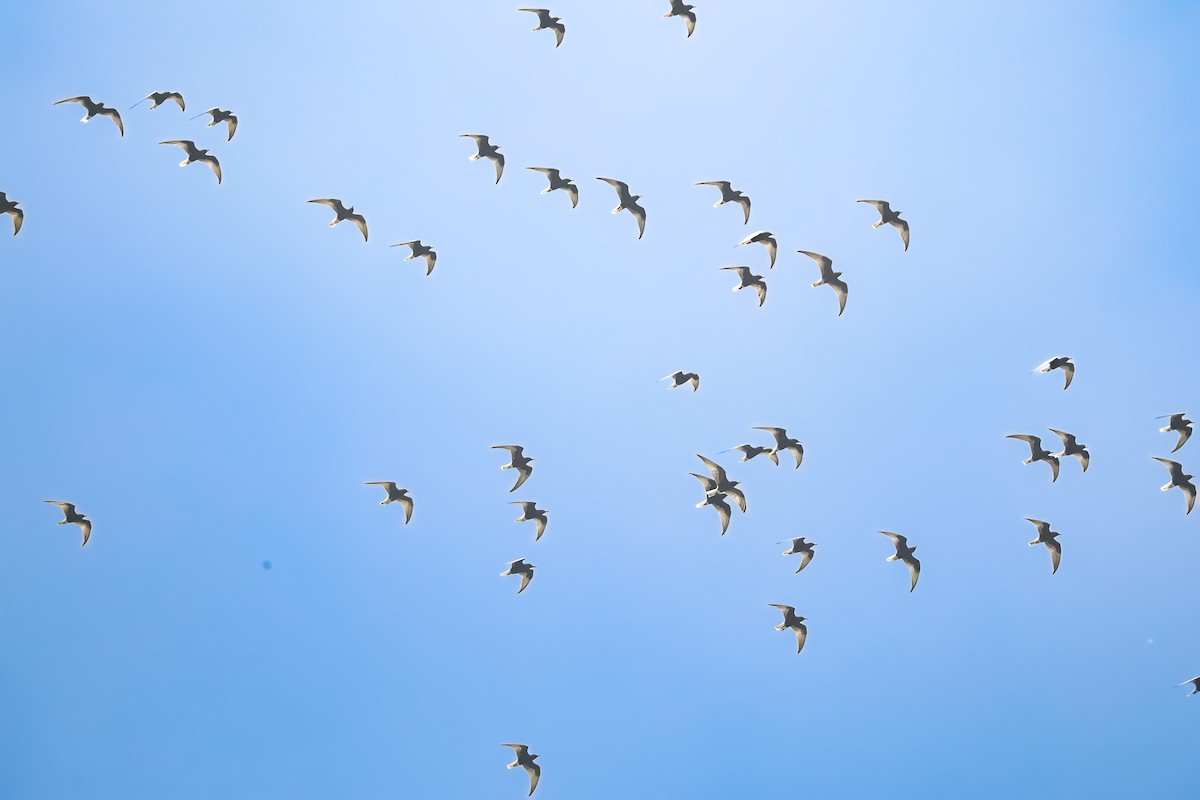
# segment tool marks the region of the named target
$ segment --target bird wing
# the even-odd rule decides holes
[[[556,37],[556,47],[560,46],[563,41],[565,34],[565,25],[558,23],[549,26],[555,31]]]
[[[1192,428],[1188,427],[1185,427],[1179,430],[1179,437],[1178,442],[1172,452],[1178,451],[1189,439],[1192,433]],[[19,223],[16,228],[19,230]],[[16,212],[8,212],[12,214]]]
[[[321,199],[313,199],[306,202],[328,206],[340,215],[345,212],[345,207],[342,201],[336,198],[325,198]]]
[[[693,391],[698,390],[700,383],[700,376],[693,372],[687,380],[692,383]]]
[[[728,477],[726,471],[722,466],[700,454],[696,454],[705,464],[709,469],[714,479],[719,483],[728,482]]]
[[[822,274],[822,278],[825,278],[833,263],[831,259],[823,255],[808,251],[799,250],[798,252],[807,256],[814,260],[818,265]]]
[[[634,216],[638,223],[639,229],[639,234],[638,239],[640,240],[643,236],[646,223],[646,211],[639,203],[626,204],[626,209]]]
[[[747,509],[747,503],[744,493],[737,487],[726,489],[726,495],[734,497],[741,511],[745,513]]]
[[[1081,463],[1083,472],[1087,471],[1090,460],[1090,454],[1086,449],[1082,449],[1073,454],[1078,458]]]
[[[200,157],[196,160],[208,163],[218,180],[219,185],[222,181],[222,174],[220,164],[216,157],[209,155],[205,155]]]
[[[801,571],[810,563],[814,556],[813,550],[803,550],[801,553],[802,557],[800,565],[796,572],[797,574]]]
[[[527,756],[529,751],[528,746],[524,744],[507,743],[500,745],[513,748],[518,757]]]
[[[777,608],[783,612],[785,620],[788,613],[794,613],[796,609],[790,605],[778,604],[770,603],[769,606]]]
[[[715,491],[717,487],[716,483],[712,478],[695,473],[688,473],[699,480],[702,484],[706,492]]]
[[[689,10],[682,14],[685,20],[687,28],[687,37],[690,37],[694,31],[696,23],[696,16],[694,12]]]
[[[1187,514],[1190,514],[1195,504],[1197,492],[1196,486],[1190,481],[1184,481],[1178,484],[1178,485],[1187,500]]]
[[[745,266],[731,266],[719,268],[722,270],[735,271],[739,277],[743,281],[750,276],[749,268]]]
[[[545,531],[548,523],[548,520],[544,512],[541,515],[534,518],[536,529],[535,541],[539,540]]]
[[[533,468],[527,465],[522,467],[518,467],[517,470],[519,474],[516,482],[510,490],[510,493],[514,491],[522,485],[530,476]]]
[[[542,173],[551,179],[559,177],[559,170],[554,168],[534,167],[528,167],[525,169]]]
[[[753,283],[755,287],[759,302],[758,304],[760,308],[764,304],[767,294],[767,285],[760,279]]]
[[[1056,482],[1060,469],[1060,462],[1058,458],[1053,456],[1046,456],[1043,460],[1047,462],[1050,466],[1052,471],[1052,482]]]
[[[728,181],[704,181],[702,182],[697,182],[696,185],[701,186],[712,186],[720,188],[723,194],[732,190],[731,183]]]
[[[540,779],[541,769],[539,765],[535,762],[531,761],[522,765],[527,772],[530,778],[530,789],[529,796],[531,796],[536,789]]]
[[[390,493],[397,490],[397,483],[390,481],[374,481],[372,482],[365,482],[365,485],[377,485],[383,487]]]
[[[496,179],[495,183],[499,184],[505,165],[505,159],[503,154],[497,152],[488,157],[495,162],[496,174]]]
[[[86,106],[92,103],[90,96],[78,96],[54,102],[53,105],[55,105],[72,102],[79,103]]]
[[[888,537],[897,547],[903,546],[907,547],[907,538],[903,535],[891,532],[883,531],[878,532]]]
[[[510,504],[516,504],[522,506],[522,517],[528,517],[532,511],[533,512],[536,507],[536,503],[528,501],[510,501]]]
[[[1061,439],[1064,449],[1072,449],[1076,444],[1076,437],[1072,434],[1057,429],[1049,428],[1047,429],[1056,434]]]
[[[839,312],[838,316],[841,316],[845,308],[848,295],[848,285],[840,279],[827,280],[827,282],[834,290],[839,300]]]
[[[112,118],[114,122],[117,126],[122,137],[124,134],[123,122],[117,110],[112,108],[100,109],[97,113]]]
[[[708,497],[708,504],[715,508],[720,518],[722,528],[721,535],[725,535],[729,526],[731,515],[731,510],[728,504],[725,502],[723,497],[718,496]]]
[[[167,140],[158,143],[161,145],[168,145],[177,146],[189,151],[189,157],[190,155],[190,149],[194,148],[194,143],[190,140]]]
[[[81,528],[83,536],[81,546],[86,545],[90,536],[92,529],[92,524],[90,520],[83,519],[76,522],[76,524]]]
[[[864,199],[864,200],[855,201],[861,203],[866,203],[872,205],[882,215],[890,212],[890,205],[889,201]]]
[[[798,624],[794,629],[796,634],[798,646],[797,653],[801,652],[805,643],[807,635],[807,627],[802,624]]]
[[[24,216],[24,212],[17,207],[6,212],[11,216],[13,220],[14,230],[13,235],[15,236],[20,230],[23,224]],[[1183,441],[1186,441],[1186,435],[1180,440],[1180,446],[1182,446]],[[1190,434],[1190,430],[1186,432]]]
[[[231,115],[226,118],[228,132],[227,141],[231,141],[237,129],[238,123],[238,117]]]
[[[45,500],[44,502],[59,506],[63,511],[65,515],[70,515],[76,513],[76,508],[74,504],[61,501]]]
[[[1065,374],[1064,391],[1071,385],[1075,371],[1075,367],[1074,364],[1070,362],[1066,362],[1061,367]]]
[[[1030,518],[1025,519],[1035,525],[1040,537],[1046,535],[1049,531],[1049,523],[1041,520]]]
[[[347,218],[354,222],[364,237],[364,242],[368,241],[368,230],[366,221],[364,216],[358,213],[348,214]]]
[[[1041,449],[1041,438],[1036,436],[1023,434],[1014,434],[1004,437],[1022,441],[1028,444],[1031,450],[1031,454],[1036,454],[1037,450]]]
[[[901,235],[904,246],[904,250],[907,251],[910,239],[910,231],[909,224],[906,220],[900,219],[889,222],[892,226],[899,230]]]
[[[181,111],[186,111],[186,107],[184,99],[179,92],[172,92],[168,94],[167,98],[176,102],[181,109]]]
[[[919,578],[921,567],[920,561],[913,556],[909,555],[902,559],[910,571],[911,579],[910,593],[914,590]]]
[[[578,206],[579,194],[578,187],[573,183],[569,182],[562,188],[567,192],[570,197],[573,209]]]
[[[435,251],[431,250],[423,255],[427,263],[427,269],[426,276],[430,275],[436,266],[437,256]]]
[[[415,246],[420,240],[413,240],[407,242],[399,243],[391,245],[390,247],[408,246],[412,252],[411,257],[415,257]]]
[[[742,206],[744,213],[744,224],[748,224],[751,211],[751,202],[749,198],[743,195],[735,199],[735,202]]]
[[[411,521],[414,505],[412,498],[405,496],[400,496],[399,501],[405,512],[405,524],[407,524]]]
[[[517,594],[521,594],[529,584],[533,576],[533,565],[527,565],[526,569],[520,571],[521,576],[522,576],[520,588],[518,590]]]
[[[1055,539],[1051,538],[1044,542],[1051,555],[1052,567],[1052,574],[1055,574],[1060,564],[1062,551],[1060,543]]]
[[[596,179],[607,183],[617,191],[619,195],[629,193],[629,185],[621,181],[609,178],[599,177]]]

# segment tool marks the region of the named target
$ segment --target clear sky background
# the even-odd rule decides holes
[[[0,796],[8,798],[519,798],[529,785],[502,742],[528,742],[545,769],[537,798],[1052,797],[1195,797],[1200,702],[1175,685],[1200,673],[1195,580],[1200,524],[1154,460],[1175,445],[1155,415],[1200,410],[1196,365],[1197,4],[1186,2],[795,2],[700,0],[693,38],[659,0],[554,0],[568,28],[562,48],[513,2],[156,3],[10,3],[1,30],[8,124],[0,126],[0,187],[28,213],[19,237],[0,218],[0,440],[4,554],[0,561]],[[770,439],[754,425],[783,425],[808,448],[801,470],[720,456],[750,498],[724,538],[693,477],[699,454]],[[1094,455],[1085,477],[1072,459],[1056,484],[1009,433],[1049,434],[1048,425],[1077,433]],[[877,529],[907,533],[925,567],[915,593]],[[610,216],[616,195],[595,176],[625,179],[649,212],[644,240],[629,215]],[[844,317],[810,261],[797,248],[829,254],[851,288]],[[172,138],[193,138],[222,160],[224,186],[201,164],[180,170]],[[533,478],[512,495],[500,443],[522,443],[536,460]],[[120,109],[127,137],[102,118],[80,126],[81,108],[52,102],[84,93]],[[858,198],[888,198],[912,222],[911,250],[863,204]],[[1047,519],[1062,533],[1063,567],[1053,576],[1026,516]],[[368,217],[371,242],[321,208],[306,199],[339,196]],[[84,549],[46,498],[72,500],[96,525]],[[509,159],[502,183],[474,152],[464,133],[488,133]],[[762,309],[720,267],[742,264],[765,276],[771,291]],[[579,208],[557,193],[524,166],[558,166],[581,187]],[[367,480],[396,480],[417,499],[411,526],[382,496]],[[712,179],[729,179],[755,203],[749,227],[736,206],[716,208]],[[794,604],[810,623],[800,656],[769,602]],[[434,275],[387,245],[417,237],[440,252]],[[241,117],[235,140],[189,116],[216,105]],[[802,534],[820,545],[804,574],[776,542]],[[189,110],[127,108],[150,91],[182,90]],[[733,249],[748,232],[766,228],[781,241],[774,271],[761,247]],[[550,512],[541,542],[508,501],[529,499]],[[1029,370],[1055,354],[1077,360],[1075,384]],[[539,567],[527,592],[497,573],[519,556]],[[656,379],[680,368],[701,373],[701,391],[670,390]],[[1200,441],[1177,456],[1200,474]]]

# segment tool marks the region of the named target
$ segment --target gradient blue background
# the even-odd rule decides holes
[[[561,48],[512,2],[193,4],[157,2],[9,4],[0,36],[8,67],[0,142],[0,187],[28,211],[21,236],[0,235],[0,390],[4,558],[0,558],[0,796],[8,798],[519,798],[528,785],[501,742],[529,742],[545,769],[537,798],[1052,797],[1195,797],[1199,703],[1174,685],[1200,672],[1195,575],[1200,529],[1155,461],[1175,444],[1155,415],[1200,410],[1196,364],[1197,4],[1188,2],[701,2],[692,39],[658,0],[554,1],[569,30]],[[769,439],[753,425],[785,425],[809,450],[800,471],[723,457],[751,502],[724,539],[693,478],[697,454]],[[1094,454],[1086,477],[1072,459],[1057,484],[1006,433],[1048,434],[1047,425],[1075,432]],[[851,286],[846,315],[837,319],[835,298],[797,248],[828,253]],[[878,528],[908,533],[926,567],[914,594]],[[118,107],[127,122],[123,141],[106,119],[79,125],[80,107],[50,104],[81,93]],[[221,158],[224,186],[202,165],[182,170],[167,138],[192,138]],[[858,197],[887,197],[913,222],[911,251],[862,204]],[[649,211],[645,240],[605,186],[595,175],[627,180]],[[537,471],[515,496],[496,443],[525,443]],[[393,479],[410,488],[418,504],[410,526],[363,481]],[[1046,518],[1063,534],[1064,564],[1054,577],[1026,516]],[[339,196],[368,217],[371,243],[318,207],[306,199]],[[502,183],[480,162],[462,133],[489,133],[509,159]],[[791,603],[809,618],[809,644],[799,658],[771,603]],[[82,548],[46,498],[73,500],[96,524]],[[711,179],[729,179],[755,202],[748,228],[736,207],[715,208]],[[531,166],[558,166],[581,187],[579,209],[545,187]],[[719,266],[750,264],[771,286],[763,309]],[[387,244],[420,237],[441,254],[433,277]],[[802,534],[819,543],[817,559],[801,576],[776,542]],[[547,535],[536,543],[509,499],[534,499],[551,514]],[[219,104],[242,119],[235,140],[186,117]],[[731,246],[761,227],[779,235],[780,263],[768,273],[763,249]],[[190,108],[125,109],[148,91],[180,89]],[[1075,385],[1029,370],[1059,353],[1077,359]],[[522,555],[540,568],[528,592],[498,572]],[[670,391],[656,379],[678,368],[702,374],[701,392]],[[1200,443],[1177,456],[1198,473]]]

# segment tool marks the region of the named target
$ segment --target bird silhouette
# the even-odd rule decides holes
[[[778,609],[783,613],[783,622],[774,628],[778,631],[790,628],[795,632],[798,646],[797,653],[801,652],[805,644],[807,635],[807,628],[803,623],[806,619],[806,617],[796,615],[794,606],[778,604],[767,604]]]
[[[643,236],[646,223],[646,211],[637,201],[641,199],[641,195],[632,195],[627,184],[621,181],[609,178],[600,177],[596,179],[607,183],[616,190],[619,201],[618,205],[611,212],[616,214],[623,210],[627,210],[636,220],[639,227],[639,241]]]
[[[742,289],[751,287],[755,288],[759,302],[758,304],[760,308],[765,301],[767,294],[767,286],[761,276],[752,274],[749,268],[745,266],[733,266],[729,267],[722,267],[720,270],[735,271],[739,278],[739,285],[732,287],[732,291],[739,291]]]
[[[181,167],[198,162],[208,164],[216,176],[219,185],[222,181],[222,174],[220,164],[216,157],[209,154],[209,150],[197,148],[194,142],[189,140],[167,140],[159,144],[178,146],[186,152],[187,158],[179,163]]]
[[[859,203],[866,203],[874,206],[881,216],[880,221],[874,223],[873,227],[878,228],[885,224],[890,224],[900,232],[905,252],[909,247],[910,232],[909,223],[898,216],[903,212],[891,210],[889,202],[881,200],[858,200]]]
[[[1035,526],[1038,532],[1038,538],[1028,543],[1031,547],[1040,544],[1044,544],[1051,554],[1052,568],[1052,574],[1056,573],[1060,563],[1062,551],[1060,543],[1056,539],[1061,535],[1051,530],[1048,522],[1031,518],[1025,518]]]
[[[1085,445],[1079,444],[1074,435],[1057,429],[1049,428],[1049,430],[1057,435],[1062,440],[1063,450],[1053,456],[1061,460],[1067,457],[1073,456],[1078,458],[1082,466],[1082,471],[1086,473],[1090,460],[1090,454]]]
[[[771,232],[767,231],[759,231],[743,239],[737,246],[752,244],[756,243],[764,245],[768,252],[770,260],[769,268],[773,269],[776,259],[778,246],[777,241]]]
[[[779,460],[777,455],[772,448],[755,446],[750,444],[744,444],[721,452],[740,452],[744,455],[739,461],[744,462],[748,461],[759,455],[764,455],[778,466]]]
[[[1060,464],[1059,459],[1043,448],[1040,437],[1023,434],[1015,434],[1004,437],[1026,442],[1031,449],[1031,457],[1022,462],[1027,465],[1039,461],[1043,461],[1049,465],[1052,471],[1052,482],[1056,481],[1059,474]]]
[[[469,157],[469,160],[477,160],[481,158],[486,158],[494,161],[496,172],[496,185],[500,182],[505,163],[504,155],[499,152],[498,146],[491,144],[487,135],[469,134],[462,134],[461,138],[472,138],[476,144],[477,152]]]
[[[731,517],[731,508],[726,501],[727,495],[717,492],[713,492],[706,495],[704,500],[696,505],[697,508],[702,508],[706,506],[711,506],[717,511],[721,525],[721,535],[723,536],[727,531]],[[695,477],[700,478],[702,482],[706,479],[701,476],[691,473]]]
[[[1169,417],[1169,422],[1167,426],[1160,429],[1161,432],[1178,432],[1179,436],[1177,444],[1171,452],[1173,453],[1179,450],[1188,440],[1192,434],[1192,421],[1186,419],[1184,413],[1177,413],[1160,417],[1160,419]],[[0,201],[3,201],[3,194],[0,192]],[[0,210],[2,210],[2,202],[0,202]]]
[[[0,213],[7,214],[11,216],[13,224],[13,235],[15,236],[21,229],[25,215],[23,210],[19,208],[19,202],[10,200],[4,192],[0,192]]]
[[[511,562],[506,570],[499,575],[503,576],[516,575],[521,575],[521,584],[516,594],[523,592],[533,578],[536,566],[528,563],[522,558]]]
[[[571,179],[562,178],[559,169],[543,167],[527,167],[526,169],[542,173],[548,178],[548,187],[541,192],[548,193],[557,190],[563,190],[569,195],[571,202],[573,208],[577,207],[579,195],[578,188]]]
[[[700,376],[696,373],[677,371],[669,375],[664,377],[659,380],[672,380],[671,389],[678,388],[690,382],[694,391],[698,390],[700,383]]]
[[[811,561],[815,554],[815,543],[806,542],[805,536],[791,539],[791,546],[788,550],[783,552],[784,555],[790,555],[799,554],[802,556],[800,565],[796,571],[797,574],[803,570]]]
[[[916,547],[910,547],[905,536],[895,533],[884,531],[878,532],[891,539],[895,547],[896,553],[885,560],[890,561],[901,561],[906,564],[910,572],[911,580],[910,593],[914,590],[919,578],[921,567],[920,561],[914,557]]]
[[[364,237],[364,243],[368,240],[367,224],[364,216],[355,212],[353,207],[347,208],[340,199],[334,198],[312,199],[306,202],[328,206],[335,211],[336,217],[330,224],[330,228],[344,221],[349,220],[354,222]]]
[[[404,510],[405,514],[405,524],[409,523],[411,519],[414,505],[412,497],[408,495],[408,490],[403,488],[399,488],[395,482],[389,481],[370,481],[363,485],[375,485],[383,487],[387,493],[385,499],[379,503],[385,505],[395,502],[399,502]]]
[[[534,13],[538,15],[539,22],[538,26],[531,30],[536,31],[546,29],[550,29],[554,31],[556,35],[556,48],[562,43],[565,33],[565,27],[561,22],[560,18],[550,16],[548,9],[538,8],[520,8],[519,11]]]
[[[730,480],[724,468],[715,462],[699,454],[696,454],[708,468],[712,476],[714,487],[712,491],[733,497],[743,514],[747,509],[746,499],[742,491],[737,488],[741,482]]]
[[[780,452],[791,451],[795,459],[795,468],[800,468],[804,455],[803,444],[798,440],[787,436],[786,428],[757,426],[753,428],[770,433],[775,438],[776,446],[772,452],[777,456]]]
[[[153,92],[132,106],[131,109],[139,105],[146,100],[152,100],[151,110],[155,109],[168,100],[174,101],[182,111],[186,111],[185,101],[181,93],[174,91],[165,91],[161,92]]]
[[[510,769],[519,766],[526,770],[530,779],[529,797],[533,794],[540,780],[541,768],[534,760],[541,756],[535,754],[531,754],[527,745],[523,744],[503,744],[502,746],[513,748],[517,759],[506,766]]]
[[[799,252],[813,259],[819,265],[821,276],[819,280],[811,285],[815,288],[825,284],[834,289],[839,301],[839,317],[844,311],[848,295],[848,285],[839,277],[843,274],[832,270],[832,260],[825,256],[813,252],[800,250]]]
[[[671,8],[662,18],[668,18],[676,16],[682,17],[685,20],[687,29],[687,37],[690,37],[694,31],[696,23],[696,16],[693,10],[695,6],[686,4],[680,0],[670,0]]]
[[[211,121],[207,123],[207,127],[212,127],[224,121],[227,125],[227,141],[231,141],[237,129],[238,123],[238,117],[229,111],[214,107],[190,119],[195,119],[201,116],[207,115],[211,115]]]
[[[1070,386],[1075,372],[1075,365],[1070,357],[1062,356],[1052,358],[1035,368],[1035,371],[1047,373],[1055,369],[1062,369],[1065,376],[1064,391]]]
[[[744,224],[748,224],[751,211],[751,201],[743,192],[732,189],[731,185],[729,181],[706,181],[695,184],[698,186],[716,186],[721,192],[721,199],[714,204],[715,208],[729,202],[734,202],[739,204],[742,208],[744,212]]]
[[[1191,685],[1193,690],[1188,696],[1194,695],[1200,693],[1200,676],[1199,676],[1182,683],[1178,686]]]
[[[1183,467],[1179,462],[1159,457],[1151,457],[1168,468],[1170,475],[1170,482],[1160,488],[1163,492],[1173,488],[1179,488],[1183,493],[1187,501],[1187,514],[1191,513],[1195,503],[1197,491],[1196,487],[1192,480],[1194,476],[1183,472]]]
[[[87,112],[80,122],[87,122],[97,115],[106,116],[112,119],[118,128],[121,138],[124,134],[123,122],[117,110],[106,106],[102,103],[93,102],[89,96],[80,96],[57,101],[53,105],[73,102],[81,104]]]
[[[410,247],[411,253],[405,259],[406,261],[418,258],[424,258],[427,266],[427,276],[431,274],[437,262],[437,253],[430,247],[424,244],[419,240],[413,240],[407,242],[391,245],[391,247],[399,247],[406,246]]]
[[[56,505],[60,507],[64,514],[64,519],[56,523],[57,525],[74,524],[79,526],[83,535],[81,546],[86,545],[90,536],[92,529],[92,522],[87,519],[85,515],[78,513],[74,504],[62,501],[46,500],[44,502]]]
[[[517,470],[518,476],[515,485],[508,491],[511,493],[521,486],[530,476],[533,470],[531,463],[534,458],[524,456],[523,446],[515,445],[497,445],[490,449],[506,449],[510,454],[510,463],[501,467],[502,470],[513,469]]]
[[[516,522],[535,521],[536,529],[535,541],[540,540],[546,528],[548,521],[546,511],[536,508],[536,503],[527,501],[510,501],[510,504],[519,504],[522,508],[522,515],[515,520]]]

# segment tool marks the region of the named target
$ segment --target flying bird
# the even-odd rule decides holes
[[[557,17],[551,17],[548,9],[538,8],[520,8],[519,11],[536,13],[539,20],[538,26],[531,30],[536,31],[546,29],[550,29],[554,31],[557,39],[555,47],[557,48],[562,43],[565,32],[565,26],[561,23],[561,19]]]
[[[737,246],[756,243],[764,245],[768,251],[770,259],[770,263],[769,268],[773,268],[776,258],[778,245],[776,240],[771,232],[767,231],[759,231],[743,239]]]
[[[367,224],[364,216],[355,212],[353,207],[347,208],[340,199],[332,198],[314,199],[306,202],[325,205],[333,209],[336,215],[335,219],[330,224],[330,228],[343,221],[349,220],[354,222],[364,237],[364,242],[368,241],[368,233]]]
[[[509,491],[513,492],[523,484],[531,475],[533,468],[531,464],[533,458],[524,455],[523,446],[515,445],[500,445],[490,448],[507,450],[510,454],[510,463],[502,466],[501,470],[514,469],[518,472],[517,481]]]
[[[180,162],[180,167],[199,162],[208,164],[216,176],[219,184],[222,180],[221,168],[217,158],[209,154],[209,150],[197,148],[194,142],[190,140],[167,140],[159,144],[177,146],[185,150],[187,157],[184,161]]]
[[[436,264],[437,258],[437,253],[430,247],[424,244],[419,240],[415,240],[392,245],[390,247],[399,247],[406,246],[410,247],[411,254],[405,258],[406,261],[421,257],[425,259],[427,266],[426,276],[431,274]]]
[[[541,767],[534,761],[541,756],[535,754],[531,754],[527,745],[523,744],[503,744],[502,746],[513,748],[517,759],[506,767],[510,769],[519,766],[526,770],[530,779],[530,787],[529,796],[531,796],[536,788],[540,779]]]
[[[215,107],[190,118],[195,119],[201,116],[207,115],[211,115],[211,121],[207,123],[207,127],[212,127],[222,122],[226,123],[228,132],[227,141],[231,141],[236,131],[238,124],[238,118],[230,111]]]
[[[731,507],[726,503],[727,495],[717,492],[706,494],[705,500],[695,506],[698,508],[702,508],[706,506],[711,506],[716,510],[720,519],[722,529],[721,532],[722,537],[727,531],[731,517]],[[701,476],[691,473],[702,481],[706,480]]]
[[[872,226],[878,228],[888,223],[900,231],[905,251],[909,248],[910,230],[908,222],[900,218],[901,211],[892,211],[889,202],[880,200],[859,200],[856,202],[870,204],[880,213],[881,219]]]
[[[559,169],[543,167],[527,167],[528,170],[537,171],[542,173],[547,177],[549,184],[547,188],[542,191],[542,193],[548,193],[560,189],[566,191],[570,198],[573,208],[577,207],[579,195],[577,185],[570,179],[562,178]]]
[[[646,211],[637,201],[642,197],[638,195],[632,195],[627,184],[614,179],[601,177],[596,179],[607,183],[615,189],[618,195],[619,203],[611,212],[615,214],[623,210],[629,211],[637,221],[639,228],[639,240],[643,237],[646,221]]]
[[[510,501],[510,504],[517,504],[522,506],[522,515],[515,520],[516,522],[535,521],[536,529],[535,541],[539,540],[545,531],[548,521],[546,511],[536,508],[536,503],[527,501]]]
[[[921,567],[920,561],[913,556],[917,547],[909,547],[905,536],[887,531],[878,531],[891,539],[897,552],[885,560],[890,561],[895,561],[899,560],[905,563],[910,571],[911,579],[910,593],[914,590],[919,578]]]
[[[18,207],[19,203],[16,201],[11,201],[4,192],[0,192],[0,213],[4,213],[9,214],[12,218],[14,230],[13,233],[14,236],[19,232],[23,224],[24,216],[23,210]]]
[[[662,16],[668,18],[675,16],[683,17],[686,23],[687,29],[687,37],[690,37],[694,31],[696,23],[696,16],[694,12],[694,6],[686,4],[680,0],[670,0],[671,4],[670,11]]]
[[[796,571],[797,574],[803,570],[811,561],[815,554],[815,543],[807,542],[804,537],[800,537],[791,539],[791,548],[781,554],[788,555],[800,554],[802,556],[800,565]]]
[[[1187,514],[1191,514],[1196,498],[1197,490],[1195,485],[1192,481],[1193,475],[1185,474],[1180,463],[1172,460],[1158,457],[1152,457],[1167,467],[1170,473],[1170,482],[1160,488],[1165,492],[1172,488],[1179,488],[1183,493],[1187,501]]]
[[[1075,372],[1075,366],[1070,357],[1060,356],[1051,359],[1036,367],[1035,371],[1047,373],[1055,369],[1062,369],[1065,375],[1064,391],[1070,386]]]
[[[797,653],[801,652],[805,644],[807,633],[807,628],[803,623],[806,618],[795,614],[796,609],[790,605],[776,604],[767,604],[778,609],[783,613],[783,622],[774,628],[778,631],[790,628],[795,632],[798,645]]]
[[[387,494],[385,499],[379,503],[383,506],[393,502],[399,502],[405,512],[405,525],[410,522],[413,511],[413,498],[409,496],[407,489],[399,488],[395,482],[389,481],[374,481],[365,483],[364,485],[377,485],[383,487]]]
[[[708,468],[712,476],[714,484],[714,491],[734,498],[743,513],[747,510],[746,499],[742,491],[737,488],[740,482],[730,480],[724,468],[715,462],[699,454],[696,454]]]
[[[60,507],[64,514],[64,519],[56,523],[57,525],[74,524],[79,526],[82,531],[83,537],[81,546],[86,545],[90,536],[92,528],[92,522],[87,519],[85,515],[78,513],[74,504],[62,501],[46,500],[44,502],[56,505]]]
[[[1194,695],[1200,693],[1200,676],[1199,676],[1182,683],[1178,686],[1190,685],[1189,684],[1193,686],[1193,690],[1188,696]]]
[[[117,109],[107,107],[102,103],[93,102],[89,96],[80,96],[57,101],[53,105],[73,102],[81,104],[86,109],[86,115],[80,120],[85,123],[89,121],[96,115],[106,116],[112,119],[118,128],[122,138],[124,134],[123,122]]]
[[[1090,454],[1085,445],[1079,444],[1074,435],[1057,429],[1048,428],[1062,440],[1063,451],[1053,455],[1060,460],[1066,457],[1074,456],[1078,458],[1082,466],[1082,471],[1086,473],[1090,459]]]
[[[481,158],[491,159],[495,164],[496,174],[496,185],[500,182],[504,167],[505,161],[504,155],[499,152],[498,146],[490,144],[488,136],[484,135],[462,134],[461,138],[472,138],[477,146],[477,152],[469,157],[469,160],[477,160]]]
[[[741,452],[743,456],[740,461],[745,462],[754,458],[759,455],[764,455],[778,466],[779,460],[777,455],[772,448],[762,447],[749,444],[745,444],[720,452],[731,452],[736,451]]]
[[[521,583],[517,595],[524,591],[534,576],[535,566],[526,562],[522,558],[511,562],[505,572],[500,573],[501,576],[517,575],[521,575]]]
[[[729,181],[706,181],[695,184],[698,186],[704,185],[717,187],[721,192],[721,199],[714,204],[715,208],[729,202],[736,202],[741,206],[744,212],[744,224],[748,224],[751,211],[751,200],[741,191],[732,189],[731,185]]]
[[[1023,441],[1029,445],[1031,452],[1031,457],[1022,462],[1027,465],[1039,461],[1044,461],[1049,465],[1052,471],[1052,482],[1056,482],[1060,468],[1060,463],[1058,458],[1042,447],[1040,437],[1022,434],[1015,434],[1004,437]]]
[[[1052,574],[1056,573],[1060,563],[1062,551],[1061,544],[1056,540],[1060,534],[1051,530],[1048,522],[1031,518],[1025,518],[1034,525],[1038,532],[1038,538],[1028,543],[1031,547],[1040,544],[1044,544],[1051,554],[1052,568]]]
[[[1159,430],[1162,432],[1168,432],[1175,431],[1179,433],[1179,437],[1176,447],[1170,452],[1176,452],[1186,443],[1192,434],[1192,421],[1185,419],[1185,413],[1176,413],[1178,414],[1165,415],[1159,418],[1167,418],[1169,415],[1169,424]],[[4,197],[0,192],[0,210],[2,210]],[[19,220],[17,220],[17,230],[20,227]]]
[[[672,384],[669,388],[673,389],[684,385],[690,382],[694,391],[698,390],[700,383],[700,376],[696,373],[677,371],[672,374],[662,378],[659,380],[672,380]]]
[[[765,301],[767,293],[767,286],[761,276],[752,274],[748,266],[733,266],[731,267],[722,267],[721,270],[735,271],[739,278],[739,285],[732,287],[732,291],[739,291],[744,288],[755,287],[759,301],[758,305],[761,307]]]
[[[813,259],[819,266],[821,274],[821,279],[811,285],[815,288],[824,285],[829,285],[836,292],[839,302],[839,317],[844,311],[848,295],[848,285],[839,277],[843,274],[832,270],[832,260],[825,256],[812,252],[799,250],[799,252]]]
[[[790,450],[793,454],[795,459],[795,468],[800,468],[804,455],[804,450],[802,444],[799,440],[788,437],[786,429],[775,427],[767,427],[757,426],[753,429],[766,431],[774,437],[776,445],[772,453],[777,456],[781,452]]]
[[[131,109],[139,105],[146,100],[152,100],[151,110],[155,109],[168,100],[174,101],[182,111],[186,111],[185,101],[181,93],[174,91],[166,91],[162,92],[153,92],[133,105]]]

